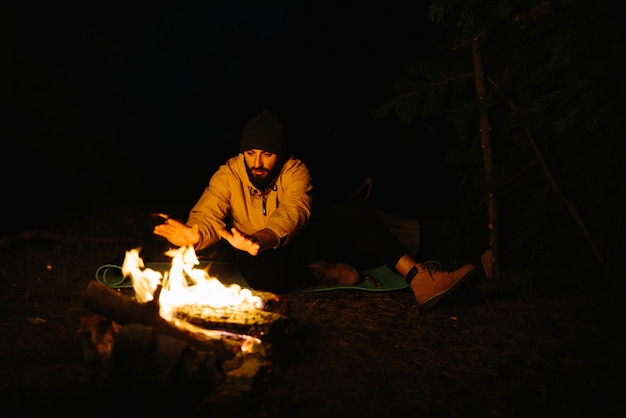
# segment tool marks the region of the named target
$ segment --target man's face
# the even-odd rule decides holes
[[[243,153],[247,168],[250,180],[255,186],[261,190],[264,190],[274,178],[274,170],[278,161],[278,155],[274,153],[258,149],[250,149]]]

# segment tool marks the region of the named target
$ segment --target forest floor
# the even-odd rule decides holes
[[[196,384],[194,396],[182,396],[179,388],[135,383],[126,385],[109,378],[101,363],[87,360],[81,322],[94,314],[84,307],[84,294],[98,267],[117,258],[129,249],[141,247],[146,261],[164,250],[164,243],[151,236],[150,227],[134,218],[105,213],[92,216],[88,221],[44,231],[29,231],[3,238],[0,244],[0,302],[3,310],[0,319],[0,396],[5,410],[67,416],[108,416],[128,412],[145,415],[271,417],[368,417],[393,416],[452,417],[623,416],[621,402],[626,396],[621,374],[625,369],[626,340],[623,330],[623,296],[589,291],[586,285],[562,272],[547,272],[541,277],[490,279],[481,274],[475,281],[444,300],[431,311],[420,314],[411,290],[376,292],[344,290],[294,293],[282,296],[288,315],[298,325],[286,353],[276,358],[268,374],[249,391],[219,398]],[[121,223],[123,227],[112,225],[111,219]]]

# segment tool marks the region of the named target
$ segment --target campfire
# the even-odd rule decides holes
[[[293,328],[293,322],[286,317],[279,297],[273,293],[257,291],[235,283],[226,284],[209,274],[208,268],[199,268],[200,263],[192,246],[168,250],[165,254],[171,258],[170,270],[162,271],[153,269],[145,264],[138,249],[127,250],[122,267],[122,275],[130,278],[132,285],[132,294],[126,295],[94,281],[90,283],[85,294],[85,306],[112,325],[104,332],[109,345],[93,339],[103,339],[101,330],[103,321],[83,321],[89,325],[83,327],[83,335],[91,340],[92,351],[97,351],[101,358],[110,359],[114,363],[128,364],[134,360],[126,358],[139,351],[136,346],[146,339],[146,331],[156,341],[168,339],[160,345],[171,347],[173,338],[177,347],[183,345],[197,353],[209,353],[215,364],[215,375],[209,377],[210,381],[223,380],[234,384],[241,390],[251,390],[252,381],[271,367],[275,345]],[[161,360],[165,357],[182,355],[179,349],[172,353],[155,355]],[[178,359],[168,359],[167,363],[178,364]]]
[[[241,323],[245,324],[258,323],[268,301],[258,295],[254,295],[251,289],[243,288],[237,284],[225,285],[216,278],[210,277],[207,270],[196,268],[200,263],[192,247],[181,247],[164,253],[172,258],[170,270],[163,273],[146,267],[137,248],[127,252],[122,268],[122,273],[131,279],[136,298],[141,304],[153,301],[159,287],[159,315],[179,328],[211,338],[221,339],[232,338],[243,341],[241,350],[245,352],[253,351],[256,344],[261,344],[261,340],[252,336],[194,326],[206,319],[215,325],[217,321],[227,324]],[[278,299],[274,295],[271,299]]]

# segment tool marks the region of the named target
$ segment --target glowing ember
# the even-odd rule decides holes
[[[156,289],[160,284],[162,288],[159,298],[160,316],[168,321],[172,321],[176,308],[183,306],[206,306],[214,308],[226,308],[244,311],[264,309],[265,302],[261,297],[254,295],[250,289],[243,288],[236,284],[226,286],[217,279],[209,276],[208,271],[195,267],[200,264],[193,247],[182,247],[170,250],[164,254],[172,257],[171,269],[163,273],[147,268],[139,254],[139,249],[127,251],[122,267],[122,272],[125,277],[130,276],[137,301],[144,303],[153,300]]]

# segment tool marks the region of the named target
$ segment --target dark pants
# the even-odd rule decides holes
[[[306,273],[305,266],[314,261],[325,261],[331,263],[343,262],[350,264],[358,270],[377,267],[384,264],[393,269],[402,255],[409,253],[401,242],[397,239],[370,207],[361,199],[347,199],[326,208],[314,208],[314,214],[307,228],[291,242],[275,250],[265,251],[254,257],[244,252],[238,252],[237,259],[240,271],[252,288],[281,294],[314,284]]]

